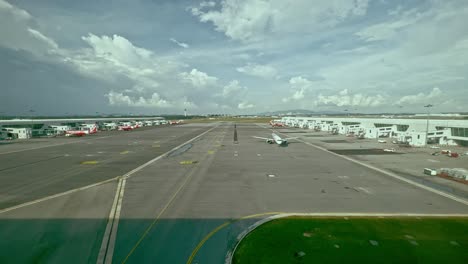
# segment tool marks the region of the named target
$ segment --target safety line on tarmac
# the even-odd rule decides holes
[[[71,194],[80,191],[95,187],[101,185],[105,184],[112,181],[116,180],[120,177],[115,177],[110,179],[99,182],[89,185],[74,189],[60,193],[45,197],[28,202],[11,207],[3,209],[0,209],[0,214],[3,213],[13,210],[28,206],[35,204],[52,199],[62,196]]]
[[[32,148],[17,150],[6,152],[0,152],[0,155],[10,154],[15,153],[33,150],[45,148],[50,147],[66,145],[71,144],[79,143],[81,142],[94,140],[112,137],[113,136],[102,136],[104,137],[100,137],[88,139],[79,140],[77,141],[60,143],[49,145]]]
[[[112,263],[113,254],[118,228],[118,224],[120,217],[121,208],[124,191],[125,183],[127,179],[137,172],[151,164],[165,157],[170,153],[196,140],[219,126],[214,126],[208,130],[177,146],[153,159],[145,163],[125,174],[121,177],[123,187],[117,189],[114,201],[106,228],[110,232],[105,232],[103,238],[99,255],[96,264],[108,263]],[[167,208],[188,180],[186,179],[180,188],[176,192],[165,206],[152,225],[146,230],[144,235],[140,239],[125,259],[124,262],[126,261],[146,235],[162,214]],[[115,214],[111,214],[114,210]]]
[[[399,180],[420,188],[431,192],[452,200],[463,204],[468,206],[468,201],[466,200],[449,194],[435,189],[430,187],[413,181],[403,177],[387,171],[362,162],[349,157],[332,152],[327,149],[309,142],[299,139],[294,139],[305,144],[339,157],[368,168]],[[278,133],[287,136],[283,133],[276,131]],[[259,125],[260,127],[265,128],[263,127]]]
[[[281,212],[268,212],[266,213],[262,213],[250,215],[228,221],[220,225],[214,229],[203,238],[192,252],[186,263],[191,264],[196,255],[206,241],[219,231],[225,227],[229,225],[239,221],[257,217],[268,215],[273,215],[284,214]]]
[[[102,241],[100,249],[98,256],[97,263],[101,264],[104,263],[107,252],[113,252],[114,246],[114,242],[111,246],[109,244],[111,240],[111,232],[114,228],[117,229],[117,225],[114,225],[114,220],[116,217],[120,217],[120,213],[121,205],[126,179],[120,177],[118,184],[117,189],[109,217],[106,227],[103,240]],[[110,261],[106,261],[106,263],[110,263],[111,259]],[[117,210],[119,212],[117,215]],[[118,224],[118,222],[115,223]]]
[[[275,219],[294,216],[327,217],[460,217],[467,218],[468,214],[429,214],[407,213],[340,213],[336,212],[324,213],[296,213],[274,212],[265,212],[267,213],[262,213],[250,215],[224,222],[224,223],[216,227],[203,238],[192,252],[186,263],[187,264],[191,264],[202,246],[214,235],[221,230],[229,225],[237,222],[243,220],[255,218],[257,217],[268,216],[268,217],[260,220],[250,226],[244,231],[237,236],[237,243],[233,250],[229,252],[226,258],[226,263],[230,263],[230,258],[243,238],[257,227],[265,223]]]

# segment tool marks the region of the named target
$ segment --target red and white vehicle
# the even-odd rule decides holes
[[[130,122],[120,122],[118,126],[118,130],[123,131],[129,131],[135,129],[133,128],[137,128]]]
[[[95,124],[81,124],[80,126],[80,130],[87,131],[87,134],[92,134],[97,133],[98,129],[98,126]]]
[[[86,131],[80,130],[69,130],[65,132],[65,136],[75,136],[79,137],[84,136],[87,134]]]
[[[134,129],[132,126],[120,126],[119,125],[118,130],[123,131],[130,131]]]
[[[285,127],[285,124],[284,124],[278,120],[271,120],[270,123],[271,126],[274,127]]]
[[[65,133],[66,136],[79,136],[79,137],[91,134],[97,133],[97,125],[95,124],[83,124],[81,125],[80,125],[79,129],[73,130],[67,130]]]
[[[139,128],[144,126],[143,122],[140,121],[136,121],[135,124],[135,128]]]
[[[169,123],[171,125],[175,125],[184,123],[183,122],[183,120],[170,120]]]

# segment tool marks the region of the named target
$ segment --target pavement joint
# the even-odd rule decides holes
[[[10,154],[15,153],[33,150],[51,147],[78,143],[85,141],[102,139],[111,137],[113,136],[102,136],[104,137],[100,137],[88,139],[84,139],[71,142],[67,142],[49,145],[36,147],[32,148],[17,150],[5,152],[0,152],[0,155]]]
[[[115,177],[110,179],[109,179],[89,185],[74,189],[70,190],[60,193],[45,197],[28,202],[11,207],[3,209],[0,210],[0,214],[3,213],[17,209],[32,205],[49,200],[63,196],[91,188],[105,184],[119,179],[119,177]]]
[[[124,193],[125,181],[137,172],[166,156],[170,153],[198,139],[209,132],[218,127],[216,125],[208,130],[198,135],[174,148],[141,165],[122,176],[123,183],[121,188],[116,190],[116,199],[118,196],[118,200],[115,211],[115,215],[112,216],[112,209],[111,211],[110,218],[106,227],[106,231],[110,227],[110,233],[105,234],[103,238],[103,242],[107,245],[105,250],[102,248],[104,244],[101,247],[100,253],[105,252],[103,257],[98,258],[97,263],[99,264],[104,263],[112,263],[113,251],[117,234],[118,228],[118,224],[120,217],[121,205]],[[153,222],[148,228],[140,239],[135,245],[130,252],[126,257],[123,262],[124,264],[130,256],[160,217],[175,198],[180,191],[185,185],[191,177],[190,174],[183,183],[169,201],[160,213]]]
[[[131,255],[132,255],[142,242],[159,220],[160,218],[174,201],[180,192],[186,185],[191,179],[197,170],[193,169],[194,170],[191,170],[182,183],[174,193],[162,209],[143,233],[122,262],[122,264],[126,263]],[[200,137],[214,129],[218,127],[216,126],[196,137]],[[202,158],[201,160],[205,160],[208,155],[209,154],[205,154]],[[187,142],[181,145],[182,146],[195,140],[195,138],[188,142]]]
[[[412,185],[428,191],[458,202],[468,206],[468,201],[464,199],[458,197],[435,189],[425,185],[418,183],[382,169],[373,166],[346,156],[338,154],[328,150],[327,149],[309,142],[304,141],[300,139],[294,139],[305,144],[333,155],[360,165],[381,173]],[[275,131],[281,135],[288,136],[283,133]]]

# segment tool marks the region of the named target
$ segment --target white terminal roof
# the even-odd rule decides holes
[[[159,119],[157,120],[165,119],[162,117],[118,117],[114,118],[77,118],[55,119],[20,119],[4,120],[0,120],[0,125],[5,125],[28,124],[34,124],[55,123],[62,123],[85,122],[91,122],[106,121],[110,121],[143,120],[154,120]]]
[[[305,122],[312,121],[318,122],[325,121],[332,121],[337,123],[342,122],[353,122],[365,124],[381,124],[404,125],[426,125],[427,121],[426,119],[405,119],[383,118],[346,118],[324,117],[303,117],[297,116],[295,117],[283,117],[282,121],[283,120],[301,120]],[[429,119],[430,124],[431,126],[452,127],[459,127],[468,128],[468,120],[450,119]]]

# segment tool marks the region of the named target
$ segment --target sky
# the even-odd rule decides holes
[[[136,114],[182,114],[185,108],[189,114],[248,114],[295,109],[306,109],[314,111],[344,111],[366,113],[397,112],[426,112],[424,105],[433,104],[432,112],[468,112],[468,25],[468,1],[464,0],[313,0],[231,0],[209,1],[157,0],[72,1],[64,0],[0,0],[0,115]]]

